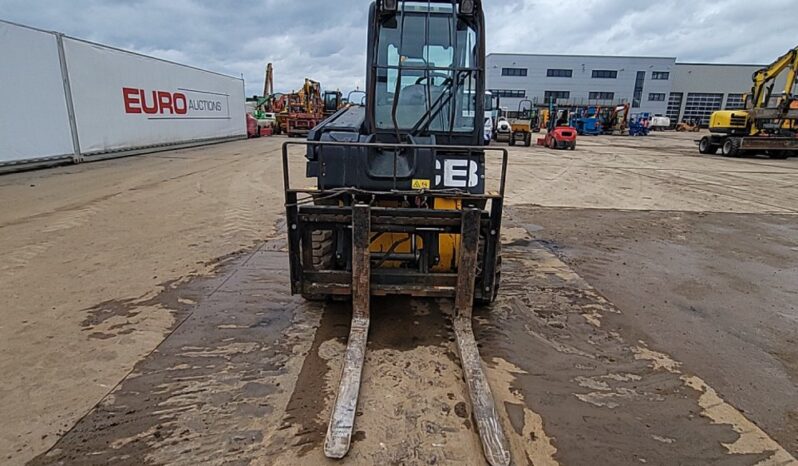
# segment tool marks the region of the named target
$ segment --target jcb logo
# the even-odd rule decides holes
[[[441,186],[451,188],[473,188],[479,185],[479,165],[476,161],[461,159],[445,159],[442,164],[440,160],[436,160],[436,173],[435,182],[436,186]]]

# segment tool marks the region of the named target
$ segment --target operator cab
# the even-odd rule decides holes
[[[318,189],[341,188],[404,191],[423,189],[462,189],[472,194],[484,192],[485,83],[484,78],[485,45],[483,33],[484,18],[479,0],[446,0],[412,1],[380,0],[371,4],[369,19],[365,107],[353,106],[340,110],[311,131],[308,140],[322,142],[383,144],[383,146],[312,146],[308,148],[307,176],[317,178]]]
[[[482,17],[475,12],[473,2],[383,1],[372,5],[370,17],[370,38],[368,81],[368,132],[376,135],[376,142],[397,142],[397,138],[403,141],[433,136],[436,144],[463,145],[477,145],[482,144],[484,101],[476,96],[484,95],[484,79],[480,79],[484,68],[484,42],[481,37]]]

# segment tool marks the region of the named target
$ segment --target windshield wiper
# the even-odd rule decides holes
[[[451,90],[455,88],[455,81],[457,81],[457,87],[459,87],[464,83],[466,78],[471,74],[471,71],[466,72],[456,71],[456,75],[455,79],[450,79],[438,98],[420,118],[410,131],[410,135],[415,136],[421,132],[427,130],[432,123],[449,103],[456,94]]]

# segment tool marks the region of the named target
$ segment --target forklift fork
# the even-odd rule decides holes
[[[352,209],[352,292],[353,314],[339,388],[328,427],[324,448],[325,455],[330,458],[343,458],[349,450],[356,411],[370,320],[370,207],[365,204],[355,204]]]
[[[461,236],[455,305],[454,326],[458,349],[474,416],[486,458],[491,465],[509,465],[510,455],[492,395],[478,351],[471,324],[480,230],[480,211],[476,209],[463,210],[461,222]],[[353,430],[368,335],[370,290],[370,206],[358,203],[352,207],[352,287],[353,315],[339,388],[329,423],[324,447],[325,455],[331,458],[343,458],[349,450]]]
[[[462,221],[457,284],[455,303],[454,327],[458,349],[474,416],[482,443],[484,454],[490,465],[510,465],[510,456],[506,441],[478,349],[472,329],[472,314],[479,242],[479,211],[475,209],[464,210]]]

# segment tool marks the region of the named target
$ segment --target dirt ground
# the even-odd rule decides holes
[[[6,464],[336,464],[323,458],[321,446],[340,371],[350,312],[346,303],[307,303],[288,294],[279,149],[282,138],[267,138],[4,176],[0,177],[0,254],[0,293],[4,301],[0,340],[0,462]],[[647,138],[582,138],[576,151],[559,152],[536,147],[511,149],[504,251],[504,284],[496,305],[476,311],[475,328],[516,464],[797,464],[798,446],[798,193],[798,160],[700,158],[690,135],[659,133]],[[341,464],[483,464],[453,339],[450,303],[444,300],[375,299],[353,447]],[[302,173],[301,158],[295,159],[294,172]]]

